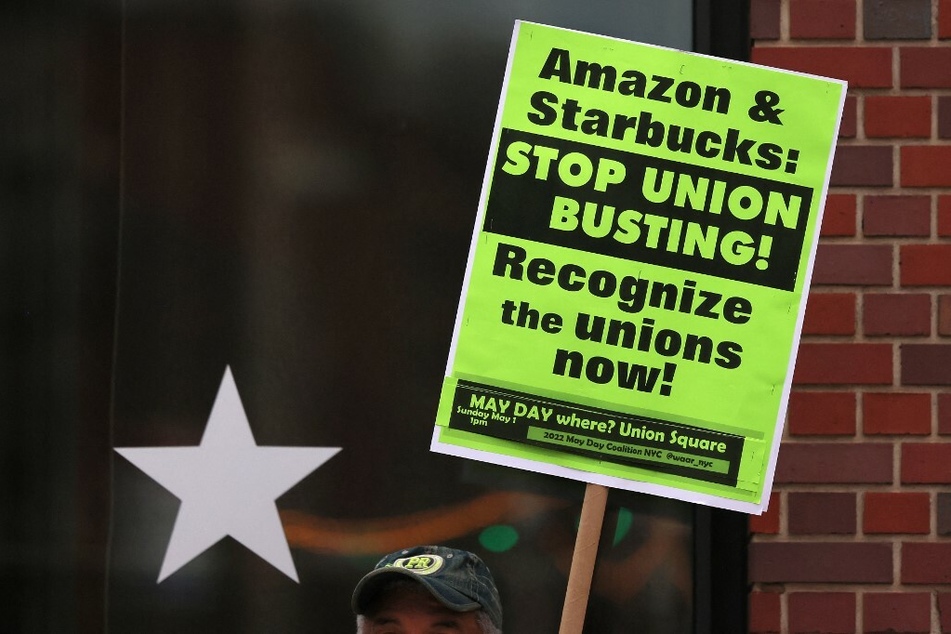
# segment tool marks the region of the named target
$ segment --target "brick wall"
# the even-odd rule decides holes
[[[751,0],[752,61],[759,63],[845,79],[850,83],[787,420],[769,512],[752,520],[750,552],[750,633],[951,632],[951,0]]]

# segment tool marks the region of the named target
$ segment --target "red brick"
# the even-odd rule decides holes
[[[750,0],[750,37],[755,40],[775,40],[780,38],[780,0]]]
[[[795,385],[845,385],[852,384],[875,385],[887,385],[892,383],[892,347],[888,344],[844,343],[839,344],[825,343],[802,343],[799,350],[793,380]]]
[[[851,88],[892,88],[892,54],[890,49],[882,47],[808,47],[780,46],[753,48],[751,61],[759,64],[835,78],[848,81]]]
[[[931,231],[931,201],[929,196],[898,195],[882,196],[871,196],[865,197],[863,213],[863,232],[865,236],[929,237]]]
[[[788,621],[790,634],[801,634],[822,632],[824,634],[853,634],[855,630],[856,595],[849,592],[793,592],[788,595]]]
[[[917,443],[907,442],[901,444],[901,483],[906,484],[951,484],[951,443]]]
[[[902,593],[898,592],[880,593],[864,593],[863,602],[863,632],[876,633],[928,634],[931,630],[931,600],[930,593]]]
[[[938,12],[938,34],[939,38],[951,38],[951,0],[940,0]]]
[[[754,591],[749,596],[749,619],[748,628],[750,634],[779,634],[781,630],[781,597],[780,593]]]
[[[929,393],[882,393],[871,392],[863,394],[863,430],[868,435],[891,434],[927,435],[931,433],[931,398]]]
[[[857,133],[857,103],[858,99],[854,96],[847,96],[844,105],[838,133],[839,138],[854,138]]]
[[[855,0],[790,0],[789,5],[790,34],[791,38],[810,39],[854,39],[855,35],[856,11]]]
[[[856,187],[891,187],[893,183],[893,150],[891,145],[851,145],[847,146],[839,145],[836,150],[830,180],[831,186]]]
[[[926,542],[910,543],[902,543],[901,558],[901,582],[909,584],[951,584],[951,542],[935,543]]]
[[[780,530],[781,500],[781,496],[778,492],[774,492],[770,495],[768,508],[765,512],[759,515],[751,515],[749,519],[749,529],[752,533],[761,534],[778,534]]]
[[[863,332],[869,336],[926,336],[931,334],[931,296],[926,294],[881,294],[865,294],[863,302]]]
[[[899,51],[900,61],[900,88],[951,88],[951,47],[901,47]]]
[[[852,194],[831,194],[827,196],[822,219],[821,233],[822,237],[843,236],[854,236],[856,232],[856,196]],[[949,233],[951,233],[951,211],[949,213]],[[951,204],[948,204],[949,210],[951,209]]]
[[[783,443],[780,450],[775,475],[776,483],[803,484],[892,484],[892,445],[888,443]]]
[[[951,237],[951,195],[942,195],[938,197],[938,235],[941,237]]]
[[[942,593],[938,592],[937,601],[940,626],[942,634],[951,633],[951,593]],[[951,15],[951,0],[942,0],[943,4],[942,7],[948,6],[949,10],[949,15]]]
[[[855,295],[851,293],[810,293],[808,300],[802,331],[806,335],[853,335],[856,331],[856,302]]]
[[[793,535],[816,534],[855,534],[857,524],[856,497],[855,493],[836,493],[790,492],[787,496],[787,523],[789,533]]]
[[[865,100],[864,123],[866,136],[870,138],[910,137],[927,138],[931,136],[931,98],[926,96],[867,96]]]
[[[807,543],[753,542],[749,549],[749,580],[755,583],[891,583],[893,577],[891,544],[883,543],[862,543],[842,542],[834,543],[812,542]]]
[[[941,393],[937,395],[938,403],[938,433],[942,435],[951,435],[951,393]]]
[[[901,379],[901,385],[951,385],[951,344],[901,344],[900,349]]]
[[[866,492],[865,497],[863,531],[867,534],[928,534],[930,530],[930,495],[925,492]]]
[[[909,244],[900,246],[900,281],[902,286],[951,286],[951,244]]]
[[[856,395],[850,392],[813,392],[793,391],[790,395],[788,407],[788,428],[791,435],[854,435],[856,428]]]
[[[899,215],[914,212],[930,211],[931,197],[925,194],[910,194],[902,195],[880,194],[871,194],[864,197],[863,211],[867,216],[868,212]]]
[[[951,295],[943,294],[938,296],[938,318],[937,331],[940,336],[951,336]]]
[[[951,162],[951,145],[919,145],[901,147],[901,163],[900,176],[901,186],[908,187],[951,187],[951,170],[948,166]],[[947,50],[951,53],[951,47]]]
[[[820,244],[817,251],[812,280],[812,284],[841,285],[874,285],[891,286],[893,279],[892,265],[893,253],[891,245],[885,244]]]

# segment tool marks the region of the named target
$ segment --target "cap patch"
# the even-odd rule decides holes
[[[427,554],[401,558],[394,561],[390,566],[406,569],[420,575],[427,575],[435,573],[443,567],[444,559],[438,555]]]

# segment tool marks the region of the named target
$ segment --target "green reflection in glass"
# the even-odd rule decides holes
[[[616,527],[613,543],[614,546],[618,545],[627,535],[631,528],[633,521],[633,513],[627,508],[621,507],[618,512]]]
[[[479,537],[480,544],[489,551],[496,552],[504,552],[509,550],[514,547],[519,538],[518,532],[514,527],[507,525],[495,525],[484,528]]]

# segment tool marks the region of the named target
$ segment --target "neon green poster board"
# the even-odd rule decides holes
[[[745,512],[762,513],[771,485],[846,85],[842,82],[520,21],[515,27],[432,443],[434,451]]]

